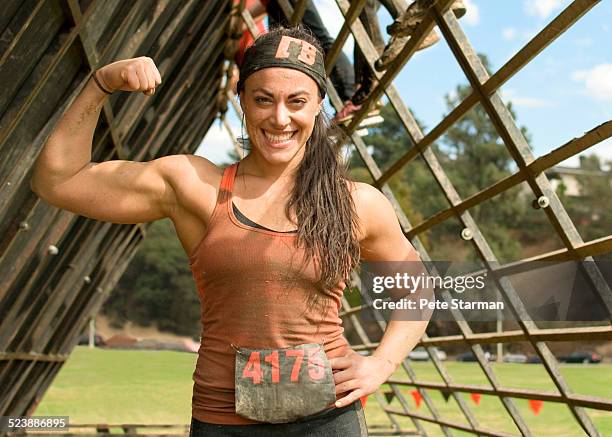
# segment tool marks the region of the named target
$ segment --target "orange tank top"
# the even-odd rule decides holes
[[[312,261],[306,264],[303,249],[295,247],[296,234],[271,231],[250,226],[237,220],[232,209],[232,191],[238,162],[224,170],[216,204],[206,234],[188,258],[201,302],[201,343],[193,379],[192,416],[199,421],[218,424],[250,424],[255,422],[237,415],[235,411],[234,380],[235,350],[232,346],[250,348],[282,348],[308,343],[323,343],[328,358],[340,357],[347,352],[348,344],[343,334],[342,321],[338,314],[341,303],[341,292],[320,295],[321,301],[328,309],[324,314],[308,302],[309,293],[314,292],[318,269]]]

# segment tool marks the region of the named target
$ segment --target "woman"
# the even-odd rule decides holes
[[[367,435],[359,398],[375,391],[390,376],[423,334],[427,321],[391,321],[373,355],[364,357],[348,348],[338,314],[345,279],[360,260],[419,261],[418,256],[401,231],[392,206],[380,192],[367,184],[349,183],[344,177],[338,151],[330,141],[328,122],[322,110],[326,80],[321,48],[313,37],[301,30],[280,28],[261,37],[245,52],[238,88],[251,150],[246,158],[223,170],[203,158],[191,155],[166,156],[149,162],[113,161],[90,163],[92,136],[106,94],[117,90],[138,91],[151,96],[162,79],[150,57],[117,61],[98,70],[58,124],[37,160],[31,188],[47,202],[90,218],[118,223],[140,223],[170,217],[189,259],[202,303],[202,342],[194,376],[191,435],[275,435],[354,436]]]

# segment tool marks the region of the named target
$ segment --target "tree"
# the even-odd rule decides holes
[[[576,225],[583,239],[587,241],[612,234],[612,209],[608,203],[612,192],[612,160],[607,163],[607,172],[602,167],[602,163],[597,155],[593,154],[586,156],[580,156],[580,169],[585,171],[585,175],[579,176],[580,196],[567,196],[565,192],[559,193],[560,199],[565,206],[570,217]]]
[[[447,152],[442,161],[448,175],[460,196],[464,199],[510,175],[514,162],[483,106],[479,104],[473,108],[461,119],[448,129],[442,140]],[[500,261],[506,262],[520,258],[521,252],[520,235],[524,233],[524,228],[520,225],[529,206],[527,200],[520,193],[520,186],[503,192],[486,202],[470,209],[471,215]],[[450,111],[467,97],[472,91],[470,86],[458,85],[454,94],[445,96],[447,107]],[[485,55],[479,55],[488,72],[490,69],[489,62]],[[529,144],[530,136],[525,127],[520,127],[521,132]],[[516,120],[516,115],[510,102],[507,107],[513,119]]]
[[[428,217],[443,207],[445,201],[442,193],[431,190],[431,184],[433,180],[425,164],[421,159],[417,158],[399,171],[388,182],[398,203],[413,226],[423,221],[424,217]],[[385,121],[380,125],[370,129],[370,134],[363,139],[371,150],[372,157],[384,172],[412,147],[413,143],[406,133],[401,121],[389,103],[381,109],[381,115]],[[357,152],[354,150],[349,161],[350,169],[349,176],[356,181],[369,183],[373,182],[368,171]],[[419,236],[424,245],[428,247],[429,231]],[[435,143],[432,147],[437,151],[437,147]],[[422,125],[417,119],[417,124]]]
[[[122,277],[104,305],[102,311],[120,323],[129,320],[143,326],[148,326],[152,323],[156,323],[158,328],[181,335],[189,335],[195,338],[199,337],[200,328],[199,324],[200,306],[198,295],[185,253],[177,238],[172,224],[169,219],[153,222],[149,227],[146,237]]]
[[[435,143],[430,146],[460,196],[464,198],[498,181],[511,174],[512,159],[483,108],[479,105],[471,110],[448,130],[441,140],[441,145]],[[469,210],[497,256],[505,262],[519,256],[521,247],[515,236],[520,230],[515,224],[520,223],[527,207],[524,201],[518,196],[519,188],[517,187],[501,194],[480,206]],[[390,181],[390,185],[413,225],[418,223],[424,217],[429,217],[450,206],[424,161],[418,158],[403,167]],[[382,169],[388,168],[411,147],[412,143],[394,110],[387,104],[381,111],[384,121],[381,126],[374,128],[365,141],[372,146],[372,156]],[[425,237],[424,243],[433,259],[456,259],[460,256],[473,261],[477,257],[475,251],[466,251],[460,239],[461,227],[457,220],[451,219],[437,225],[420,237]],[[453,96],[446,95],[447,108],[452,109],[471,93],[471,87],[458,85]],[[359,157],[352,156],[353,175],[363,175],[364,167]],[[489,64],[485,56],[480,56],[487,70]],[[524,136],[529,139],[526,129],[521,127]],[[509,104],[510,113],[515,117],[514,112]]]

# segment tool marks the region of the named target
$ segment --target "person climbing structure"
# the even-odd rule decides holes
[[[385,71],[389,66],[393,62],[409,40],[415,30],[425,17],[429,9],[435,4],[435,0],[415,0],[401,16],[395,18],[395,22],[387,27],[387,32],[391,37],[381,56],[375,65],[376,71]],[[438,42],[440,38],[434,27],[425,37],[419,46],[417,50],[421,50],[429,47]],[[451,4],[451,9],[457,18],[463,17],[467,11],[463,0],[456,0]]]

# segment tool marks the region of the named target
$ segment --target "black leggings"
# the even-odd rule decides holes
[[[364,437],[368,435],[364,413],[359,400],[354,403],[345,407],[328,409],[322,412],[294,422],[283,424],[224,425],[205,423],[192,418],[189,437],[240,437],[244,436],[253,437],[299,437],[303,436],[312,437]]]

